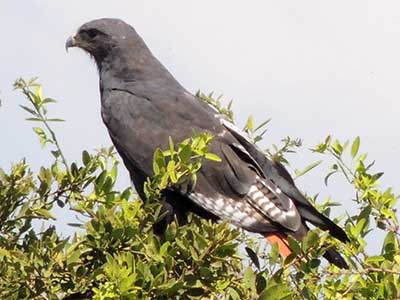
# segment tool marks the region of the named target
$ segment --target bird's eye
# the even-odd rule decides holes
[[[86,31],[87,36],[91,39],[93,39],[98,35],[99,31],[95,29],[90,29]]]

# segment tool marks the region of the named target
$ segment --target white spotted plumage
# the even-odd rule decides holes
[[[235,201],[235,200],[221,195],[217,198],[213,197],[214,198],[207,197],[199,193],[192,193],[191,196],[192,200],[209,211],[223,219],[226,219],[237,225],[247,227],[251,227],[256,224],[259,220],[251,215],[255,213],[255,211],[249,203],[241,201]]]
[[[250,188],[247,194],[240,201],[231,198],[225,195],[218,194],[218,197],[209,197],[197,192],[192,193],[191,197],[194,202],[223,219],[226,219],[237,225],[247,228],[259,227],[261,225],[267,225],[271,223],[277,223],[293,231],[298,230],[301,223],[300,216],[292,200],[281,192],[274,184],[263,178],[257,176],[255,182]],[[271,185],[275,186],[272,191]]]

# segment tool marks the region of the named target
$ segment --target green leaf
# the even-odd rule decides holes
[[[288,240],[289,248],[297,255],[301,254],[302,252],[302,250],[298,242],[295,240],[290,236],[288,236]]]
[[[399,249],[399,246],[398,241],[394,232],[389,232],[386,236],[384,242],[382,252],[391,256],[392,255],[396,253]]]
[[[6,249],[0,247],[0,259],[5,258],[3,257],[11,258],[12,256],[10,251]]]
[[[375,255],[377,256],[371,256],[367,258],[366,258],[365,262],[368,263],[379,263],[384,261],[386,259],[382,256]]]
[[[303,241],[303,249],[306,253],[309,249],[316,247],[318,245],[319,241],[319,235],[314,231],[309,231],[306,237]]]
[[[246,123],[245,129],[247,129],[251,132],[255,131],[254,130],[254,120],[253,116],[250,115],[248,118],[248,119]]]
[[[153,160],[153,169],[154,175],[158,175],[165,166],[165,157],[163,151],[160,150],[162,149],[157,148],[154,153]]]
[[[38,122],[43,122],[43,119],[39,118],[31,117],[32,118],[27,118],[24,120]]]
[[[251,267],[249,267],[244,271],[243,280],[246,287],[247,288],[251,290],[254,290],[255,288],[256,275],[254,271]]]
[[[170,135],[168,139],[169,143],[169,148],[171,157],[175,154],[175,150],[174,143],[171,136]]]
[[[260,270],[260,265],[259,260],[257,255],[251,248],[247,247],[245,247],[245,249],[249,257],[253,263],[257,268],[258,269]]]
[[[270,118],[266,120],[259,125],[255,129],[254,131],[257,131],[261,129],[267,125],[271,120]],[[259,135],[262,136],[265,134],[266,130],[266,129],[263,131],[264,132]]]
[[[358,152],[360,144],[360,138],[358,135],[353,142],[351,149],[351,155],[353,159],[355,158]]]
[[[74,161],[74,163],[72,163],[70,167],[71,173],[74,177],[77,177],[79,174],[79,170],[77,165]],[[96,181],[97,184],[100,177],[102,177],[103,179],[102,183],[101,183],[102,185],[104,180],[105,174],[106,176],[106,171],[103,171],[99,177]]]
[[[170,246],[170,241],[169,243],[168,241],[164,243],[160,248],[160,255],[163,256],[167,255],[168,254],[168,250]]]
[[[353,236],[357,238],[363,231],[367,222],[367,219],[360,219],[357,223],[357,225],[353,228],[351,228],[351,232]]]
[[[36,211],[34,212],[38,215],[43,217],[47,219],[51,219],[56,220],[56,219],[50,211],[46,209],[39,209],[35,210]]]
[[[174,160],[170,160],[167,165],[167,172],[170,173],[175,173],[175,169],[176,165]]]
[[[47,142],[51,142],[51,140],[48,140],[46,134],[42,128],[38,127],[34,127],[33,129],[35,133],[39,136],[41,145],[43,147],[45,146]]]
[[[47,118],[46,121],[51,122],[65,122],[65,120],[58,118]]]
[[[182,162],[187,162],[191,156],[192,154],[192,149],[190,145],[188,144],[187,144],[180,150],[179,155],[179,156]]]
[[[256,276],[256,289],[258,294],[259,294],[263,292],[267,285],[267,283],[262,273],[258,273]]]
[[[79,261],[81,253],[79,250],[74,250],[76,251],[72,251],[72,253],[69,253],[67,257],[67,265],[70,265],[75,263]]]
[[[220,157],[217,155],[213,153],[208,152],[206,153],[205,153],[204,157],[209,160],[213,161],[220,162],[222,161]]]
[[[287,286],[283,284],[276,284],[274,285],[268,286],[268,288],[264,290],[259,299],[262,300],[279,300],[284,299],[289,295],[292,293],[289,291]]]
[[[314,258],[310,260],[309,264],[310,268],[314,268],[312,269],[319,267],[321,263],[321,260],[316,258]]]
[[[322,163],[322,160],[315,162],[309,165],[304,169],[302,171],[296,170],[295,171],[296,179],[304,175]]]
[[[21,108],[33,115],[38,116],[37,112],[34,110],[23,105],[19,105]]]
[[[232,287],[228,287],[228,294],[230,295],[230,299],[235,300],[241,300],[241,298],[237,291],[233,288]]]
[[[52,150],[51,152],[54,157],[56,158],[60,157],[61,153],[59,150]]]
[[[115,182],[118,174],[118,163],[116,160],[115,163],[114,163],[109,175],[112,180],[113,184]]]
[[[158,188],[163,189],[167,187],[168,185],[170,176],[169,173],[164,173],[162,177],[161,178],[160,184],[159,184]]]
[[[46,136],[45,133],[42,128],[38,127],[34,127],[33,129],[37,135],[38,134],[40,136],[44,136],[44,137]]]
[[[38,85],[35,92],[36,95],[41,101],[43,96],[42,90],[42,86],[40,85]]]
[[[82,152],[82,161],[86,167],[88,165],[91,159],[91,158],[88,152],[86,150]]]
[[[335,141],[332,146],[333,151],[340,157],[343,152],[343,147],[338,140],[335,140]]]
[[[46,98],[44,99],[43,99],[42,103],[45,104],[50,103],[54,103],[58,102],[54,99],[50,98]]]

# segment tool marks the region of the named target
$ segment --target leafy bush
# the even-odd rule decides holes
[[[137,197],[130,188],[120,191],[114,190],[119,165],[112,147],[93,153],[83,151],[79,162],[68,163],[49,124],[62,120],[48,117],[48,105],[55,100],[43,96],[41,87],[35,80],[27,82],[21,79],[15,83],[15,88],[22,91],[29,103],[21,107],[29,113],[29,120],[39,124],[34,130],[43,146],[51,147],[52,159],[35,174],[24,160],[14,164],[9,171],[0,170],[0,299],[198,299],[400,299],[400,260],[398,223],[394,207],[398,197],[389,189],[383,191],[378,187],[381,174],[372,172],[373,163],[369,163],[366,154],[360,154],[360,139],[356,138],[352,143],[335,141],[330,136],[312,150],[331,162],[325,182],[334,174],[343,175],[354,190],[353,198],[359,208],[359,213],[344,218],[345,228],[352,242],[347,245],[341,245],[319,230],[312,230],[302,243],[289,240],[294,253],[284,260],[279,257],[276,245],[271,247],[225,222],[213,223],[191,215],[189,224],[179,227],[176,222],[170,223],[162,239],[153,233],[153,226],[160,218],[160,204],[155,199],[165,187],[194,179],[203,159],[220,159],[206,150],[212,137],[203,134],[176,145],[171,140],[169,149],[158,149],[154,156],[154,177],[146,183],[147,202],[137,201]],[[56,220],[53,209],[55,205],[75,213],[82,222],[75,224],[77,231],[73,237],[63,238],[49,220]],[[330,245],[337,245],[350,265],[350,270],[340,270],[334,266],[321,263],[320,257]],[[281,146],[274,146],[265,154],[286,163],[285,154],[301,146],[301,141],[286,138]],[[257,127],[250,117],[244,129],[255,142],[261,141],[268,121]],[[380,252],[371,254],[366,251],[366,236],[383,234],[385,238]],[[230,107],[224,108],[219,99],[199,93],[199,97],[234,119]],[[327,215],[334,204],[327,199],[317,206]],[[317,166],[317,161],[296,175],[301,176]],[[32,225],[38,219],[45,224],[40,230]]]

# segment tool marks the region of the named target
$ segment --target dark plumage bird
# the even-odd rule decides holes
[[[87,23],[81,26],[76,34],[67,40],[66,47],[79,47],[88,52],[95,60],[99,71],[101,100],[101,115],[116,148],[129,172],[135,187],[140,196],[144,198],[143,187],[146,178],[153,176],[152,165],[153,154],[156,148],[167,149],[169,135],[176,142],[182,141],[195,133],[208,132],[215,136],[209,150],[221,157],[222,163],[205,160],[199,173],[197,183],[189,193],[176,190],[165,191],[166,201],[163,207],[169,212],[166,221],[175,213],[181,221],[189,210],[201,216],[215,220],[226,219],[248,231],[260,233],[271,242],[277,242],[282,255],[287,256],[290,252],[286,236],[290,235],[301,241],[308,231],[307,222],[329,232],[333,236],[343,242],[349,241],[346,233],[329,219],[317,211],[296,187],[290,175],[282,165],[267,158],[240,130],[209,106],[184,89],[157,59],[152,54],[142,39],[131,26],[118,19],[99,19]],[[347,268],[347,264],[335,249],[329,249],[324,256],[331,262],[341,268]]]

